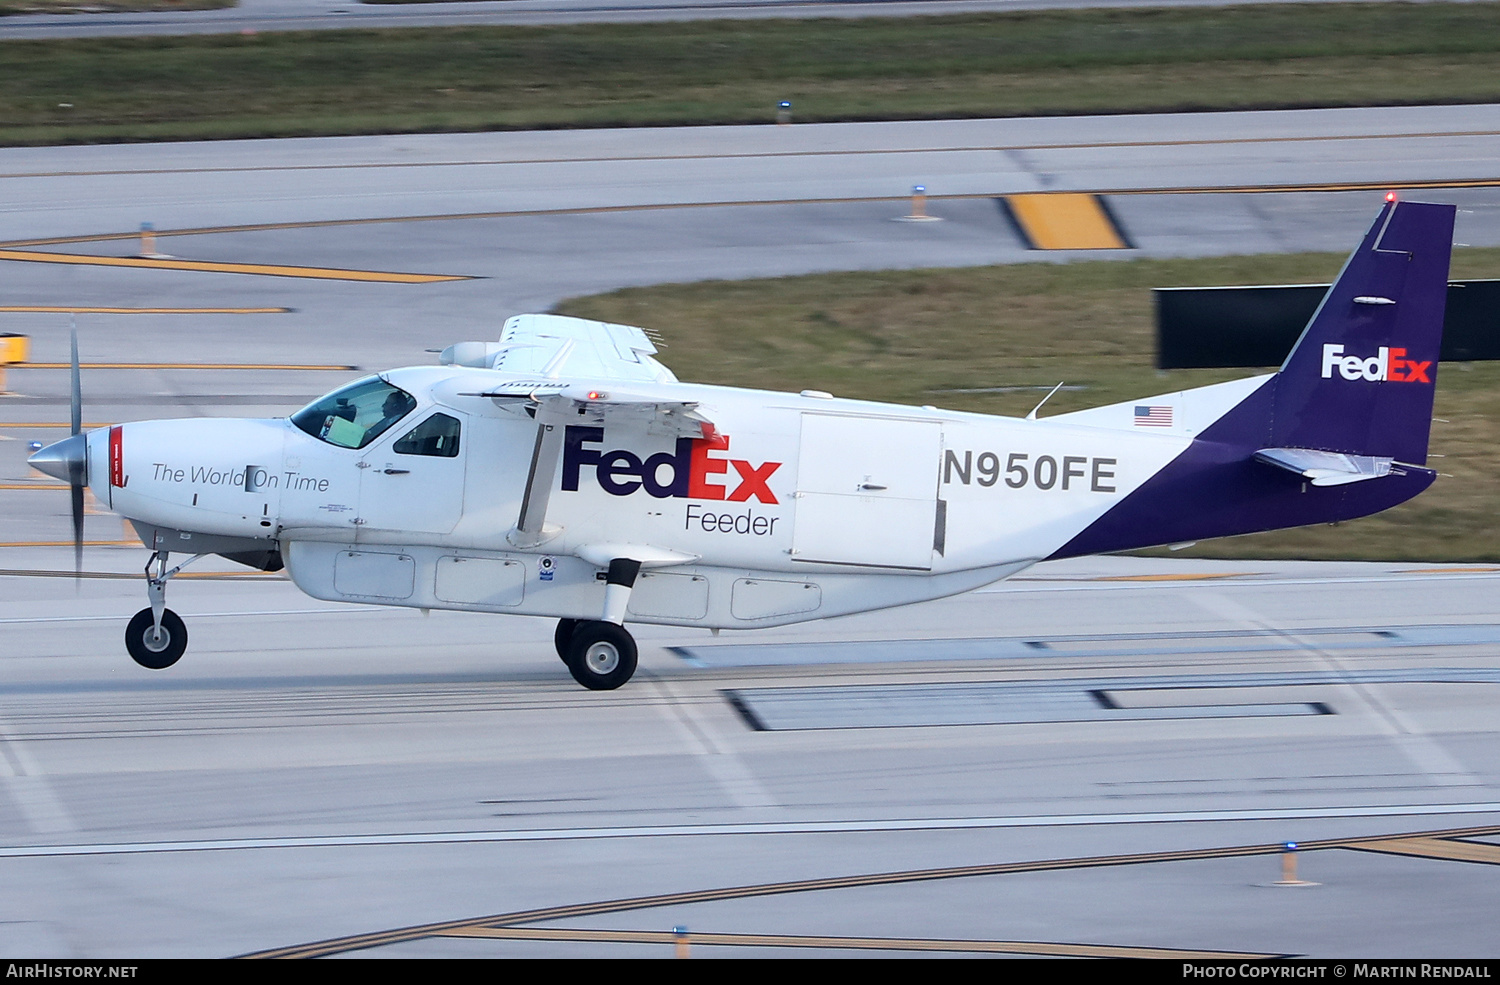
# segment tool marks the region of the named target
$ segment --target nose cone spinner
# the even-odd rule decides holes
[[[29,456],[28,464],[47,475],[74,485],[87,485],[87,440],[84,434],[75,434],[67,438],[47,446]]]

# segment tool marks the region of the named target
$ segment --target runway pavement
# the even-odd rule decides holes
[[[1500,759],[1496,753],[1500,567],[1488,565],[1265,564],[1107,558],[1040,566],[995,588],[906,609],[735,636],[643,627],[641,673],[618,693],[580,691],[554,656],[546,620],[326,605],[303,597],[284,579],[208,563],[168,589],[193,638],[183,663],[161,674],[137,669],[122,653],[123,622],[144,603],[141,550],[107,514],[87,517],[86,579],[72,578],[66,495],[26,472],[23,447],[67,415],[66,371],[12,367],[0,444],[0,879],[0,953],[64,957],[223,955],[270,951],[423,956],[670,955],[683,925],[693,954],[914,953],[1495,956],[1491,920],[1500,847]],[[85,362],[141,365],[84,370],[85,420],[282,413],[360,371],[430,358],[421,349],[494,334],[505,315],[626,284],[834,269],[1070,259],[1103,251],[1030,252],[994,200],[1053,188],[1101,195],[1136,247],[1106,255],[1191,255],[1267,249],[1347,249],[1389,184],[1434,179],[1473,187],[1426,189],[1424,197],[1464,203],[1460,241],[1496,244],[1496,107],[1089,120],[452,136],[0,151],[0,329],[34,336],[34,361],[65,359],[69,306],[144,310],[77,314]],[[221,268],[109,264],[138,252],[141,221],[156,224],[156,252]],[[938,223],[902,223],[910,184],[926,180]],[[433,283],[328,279],[341,271],[462,275]],[[1303,841],[1300,888],[1278,888],[1285,840]],[[198,362],[258,368],[171,369]]]
[[[376,955],[666,955],[661,939],[597,941],[599,931],[879,938],[898,954],[922,941],[961,939],[1020,953],[1049,944],[1080,955],[1090,946],[1350,956],[1494,956],[1488,919],[1500,827],[1403,849],[1306,851],[1300,875],[1318,888],[1277,890],[1279,842],[1371,838],[1500,824],[1494,732],[1497,569],[1100,560],[1044,566],[996,589],[909,609],[733,638],[644,628],[642,673],[621,692],[582,693],[559,667],[543,620],[340,608],[307,601],[281,579],[177,580],[170,590],[194,637],[188,657],[164,675],[134,670],[118,650],[123,617],[142,603],[136,581],[8,578],[0,622],[6,644],[4,872],[14,890],[0,901],[0,949],[57,956],[229,955],[557,906],[581,910],[496,921],[506,933],[382,937]],[[1011,718],[919,726],[847,721],[874,693],[887,710],[944,688],[960,706],[1000,687],[1012,690]],[[758,729],[744,713],[771,693],[817,699],[824,720]],[[850,885],[698,899],[705,892],[834,876]],[[881,886],[883,872],[1009,865],[988,876],[952,874]],[[789,941],[739,941],[718,953],[779,953]],[[863,662],[856,645],[888,650],[898,640],[909,658]],[[1057,717],[1060,695],[1093,704],[1093,717]],[[604,901],[681,893],[686,899],[606,907]],[[1126,715],[1091,700],[1104,682]],[[805,655],[755,663],[755,647]],[[517,941],[516,928],[555,936]],[[967,653],[932,654],[960,640]]]
[[[799,2],[795,0],[491,0],[484,2],[369,4],[353,0],[241,0],[232,7],[215,10],[132,13],[51,14],[17,15],[0,18],[0,39],[36,39],[69,37],[204,34],[252,31],[495,25],[523,25],[720,19],[898,17],[1006,11],[1111,7],[1217,6],[1261,2],[1270,0],[832,0],[828,2]],[[1339,0],[1299,0],[1313,3]]]

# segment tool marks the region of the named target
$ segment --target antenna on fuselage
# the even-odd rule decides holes
[[[1061,381],[1051,390],[1042,399],[1025,417],[1026,420],[1036,420],[1038,412],[1045,403],[1057,392],[1061,389],[1065,381]]]

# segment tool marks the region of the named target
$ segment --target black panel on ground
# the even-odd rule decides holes
[[[1321,301],[1328,284],[1205,288],[1159,288],[1154,291],[1157,321],[1157,366],[1161,369],[1194,368],[1275,367],[1283,361]],[[1500,360],[1500,279],[1449,283],[1441,359],[1445,361]]]

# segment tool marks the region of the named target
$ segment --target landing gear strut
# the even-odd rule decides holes
[[[205,555],[200,554],[171,569],[167,568],[169,552],[155,551],[145,566],[149,606],[135,614],[128,625],[125,636],[126,648],[132,658],[141,666],[155,670],[164,669],[176,663],[184,653],[187,645],[187,632],[184,623],[176,613],[165,607],[165,586],[167,581],[187,566]]]

